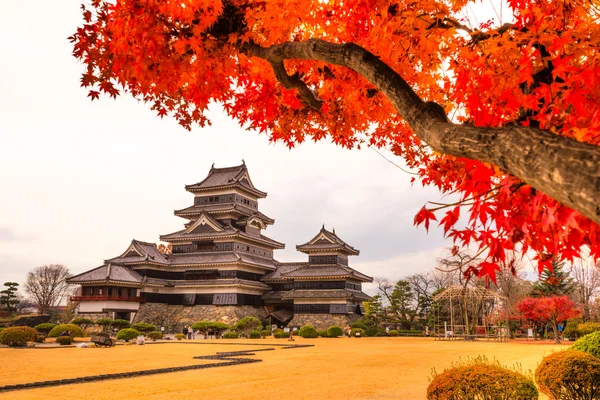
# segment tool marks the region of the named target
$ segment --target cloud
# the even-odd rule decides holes
[[[14,229],[6,227],[0,227],[0,242],[5,241],[3,242],[16,241],[26,241],[34,239],[34,237],[29,235],[22,235],[17,233]]]

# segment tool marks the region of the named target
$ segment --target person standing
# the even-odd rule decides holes
[[[187,325],[183,327],[182,332],[184,336],[185,334],[186,339],[188,336],[188,329]]]

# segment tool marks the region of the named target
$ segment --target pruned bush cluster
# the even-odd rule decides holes
[[[117,334],[116,339],[119,340],[123,340],[127,342],[128,341],[136,338],[141,335],[141,333],[135,329],[131,328],[125,328],[120,330]]]
[[[234,331],[224,332],[223,337],[225,339],[237,339],[239,336],[240,335],[236,332]]]
[[[34,328],[36,331],[45,335],[49,335],[48,334],[51,330],[57,326],[57,324],[51,323],[43,323],[36,325]]]
[[[339,337],[343,335],[343,331],[341,327],[337,326],[332,326],[327,329],[327,333],[328,337],[333,338]]]
[[[600,359],[581,351],[571,349],[551,354],[545,357],[536,370],[535,377],[541,391],[552,399],[579,400],[589,400],[600,399]]]
[[[83,337],[84,333],[82,329],[77,325],[73,324],[61,324],[54,327],[48,334],[49,337],[58,337],[65,332],[70,332],[69,336],[72,338],[79,337]]]
[[[38,337],[38,331],[33,328],[25,326],[18,326],[14,327],[10,327],[3,329],[0,333],[0,343],[7,346],[14,347],[25,346],[29,342],[35,342]]]
[[[366,336],[365,331],[364,329],[360,328],[352,328],[350,332],[350,337],[362,337]]]
[[[311,325],[304,325],[299,329],[298,334],[300,336],[304,338],[316,338],[320,335],[319,334],[315,327]]]
[[[73,339],[69,336],[61,336],[56,338],[56,343],[58,343],[60,345],[68,345],[72,344]]]
[[[579,339],[573,344],[572,349],[582,351],[587,353],[595,357],[600,358],[600,331],[597,331],[584,336]]]
[[[153,341],[163,339],[163,333],[159,331],[152,331],[147,334],[147,337]]]

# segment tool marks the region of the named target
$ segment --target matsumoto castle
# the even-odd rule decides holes
[[[295,326],[311,323],[320,329],[333,325],[346,326],[363,314],[362,302],[370,298],[361,289],[362,282],[372,282],[371,278],[349,267],[348,256],[358,256],[359,251],[346,243],[334,231],[329,231],[323,226],[309,242],[295,246],[297,250],[308,255],[308,261],[285,263],[274,260],[274,250],[283,249],[285,245],[264,235],[263,231],[275,221],[259,211],[258,200],[266,197],[267,193],[256,188],[250,178],[246,164],[237,166],[226,168],[211,168],[206,178],[198,183],[185,186],[186,190],[194,195],[193,205],[173,213],[185,221],[182,230],[160,236],[161,241],[171,244],[172,254],[162,254],[155,244],[134,240],[120,256],[105,260],[101,266],[70,278],[68,283],[81,285],[80,292],[71,299],[79,303],[78,313],[96,317],[122,318],[131,321],[146,321],[161,325],[179,323],[191,323],[201,320],[218,320],[231,323],[244,316],[251,315],[281,326]]]

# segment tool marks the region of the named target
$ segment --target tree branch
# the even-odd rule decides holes
[[[493,164],[553,198],[566,206],[578,211],[596,223],[600,223],[600,168],[600,147],[530,127],[515,125],[493,128],[459,125],[449,122],[442,107],[435,103],[423,101],[403,78],[375,55],[354,43],[336,44],[317,39],[313,39],[303,42],[289,42],[265,48],[253,43],[246,44],[241,47],[250,54],[267,60],[274,65],[288,59],[316,60],[347,67],[360,74],[386,96],[420,139],[428,144],[433,150],[451,156],[468,158]]]
[[[281,84],[287,89],[297,89],[300,94],[302,103],[312,108],[317,111],[321,110],[322,101],[318,100],[314,94],[300,78],[298,72],[293,75],[288,75],[285,69],[283,61],[274,61],[268,60],[272,67],[276,77]]]

